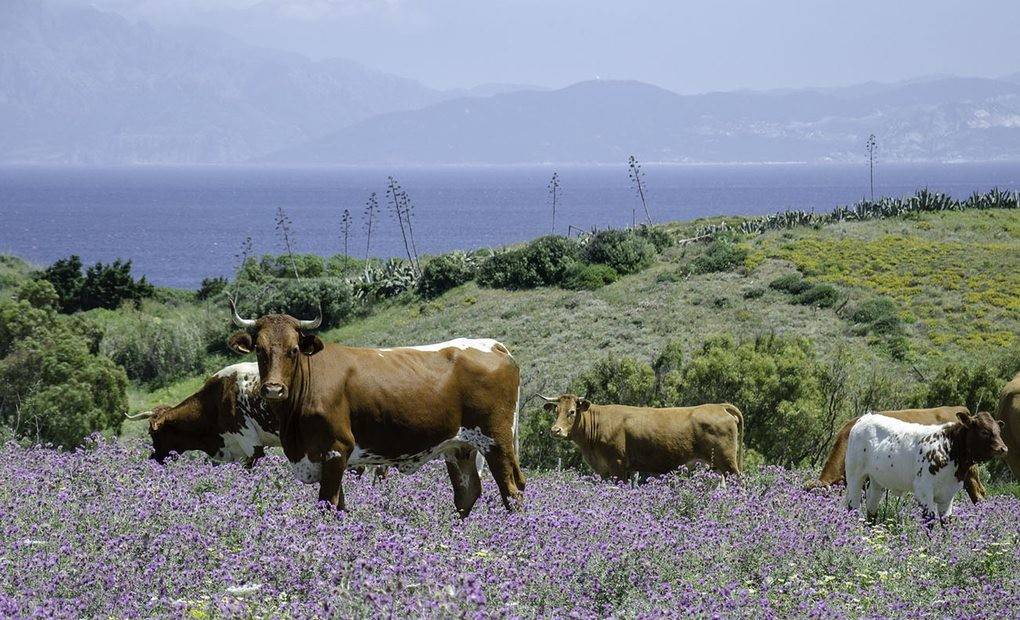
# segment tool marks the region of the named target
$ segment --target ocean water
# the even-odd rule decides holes
[[[203,277],[232,273],[244,238],[251,235],[255,253],[279,253],[284,248],[275,227],[276,210],[282,207],[291,221],[295,251],[329,255],[343,251],[339,220],[345,208],[355,217],[349,241],[350,253],[359,257],[367,253],[363,211],[370,192],[377,192],[380,206],[373,229],[370,252],[374,256],[401,256],[404,252],[403,240],[385,193],[388,175],[395,176],[412,200],[415,243],[422,254],[500,245],[533,238],[554,231],[547,185],[553,166],[500,166],[496,167],[318,168],[206,167],[59,168],[0,167],[0,252],[15,254],[41,266],[71,254],[79,254],[87,264],[119,258],[132,259],[135,272],[160,285],[195,288]],[[762,214],[784,209],[825,210],[860,199],[868,193],[868,169],[861,165],[720,165],[704,166],[646,165],[647,204],[654,222],[727,214]],[[565,235],[570,225],[581,228],[629,226],[634,208],[643,217],[625,165],[615,166],[557,166],[561,189],[554,230]],[[1020,163],[877,165],[875,195],[903,196],[924,187],[961,197],[995,187],[1020,189]]]

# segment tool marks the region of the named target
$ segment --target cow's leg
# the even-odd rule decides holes
[[[964,483],[967,494],[973,503],[977,503],[985,498],[986,494],[986,490],[980,479],[980,473],[977,467],[972,465],[967,471]]]
[[[327,455],[327,459],[322,464],[322,475],[320,480],[319,495],[318,500],[327,502],[335,508],[346,510],[342,485],[343,476],[348,458],[348,454],[340,451],[334,451]]]
[[[874,523],[877,519],[878,511],[885,489],[873,480],[869,478],[866,483],[866,487],[864,493],[867,519],[870,523]]]
[[[485,458],[494,479],[498,487],[505,507],[511,511],[520,510],[523,506],[523,495],[516,484],[514,469],[516,459],[513,450],[512,436],[508,432],[508,437],[495,437],[495,445],[491,446],[485,454]]]
[[[460,448],[444,456],[453,489],[455,506],[462,519],[467,517],[481,493],[481,484],[475,460],[476,450],[469,448]]]
[[[387,478],[388,465],[383,465],[373,467],[373,485]]]
[[[846,498],[848,509],[854,511],[860,511],[863,491],[866,477],[856,472],[847,471],[846,482]]]

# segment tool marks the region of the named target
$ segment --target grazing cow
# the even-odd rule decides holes
[[[1020,372],[1004,387],[1000,394],[996,415],[997,420],[1003,425],[1003,439],[1009,451],[1006,457],[1006,461],[1015,479],[1020,481]]]
[[[957,422],[935,426],[911,423],[876,414],[863,415],[850,432],[846,456],[846,497],[849,509],[860,510],[863,496],[868,520],[874,520],[883,492],[887,490],[895,494],[911,491],[922,507],[927,521],[937,516],[943,524],[951,514],[955,495],[962,488],[968,469],[975,464],[1003,456],[1008,452],[1000,434],[1000,427],[989,413],[959,412]]]
[[[618,405],[596,405],[572,394],[565,394],[555,398],[541,396],[547,402],[544,406],[547,411],[556,411],[557,419],[551,429],[552,435],[572,441],[578,445],[585,463],[605,479],[629,480],[634,474],[657,475],[667,473],[693,461],[703,461],[713,469],[724,474],[740,474],[739,458],[743,436],[743,418],[738,408],[730,404],[709,404],[692,407],[659,409]]]
[[[445,458],[458,512],[466,518],[482,491],[475,461],[477,451],[483,454],[508,510],[520,506],[525,481],[518,462],[515,444],[520,377],[518,366],[505,346],[493,340],[459,340],[432,346],[383,349],[355,348],[324,342],[306,331],[317,328],[322,318],[305,322],[286,315],[267,315],[256,320],[240,318],[231,300],[233,322],[244,329],[230,337],[229,346],[238,353],[256,352],[263,396],[280,421],[281,443],[299,481],[319,484],[319,499],[345,509],[341,477],[346,466],[369,465],[395,466],[402,472],[414,472],[430,459]]]
[[[174,407],[159,406],[152,411],[127,416],[131,419],[149,419],[149,431],[153,444],[151,458],[162,463],[172,452],[181,453],[193,450],[203,451],[216,461],[244,461],[249,468],[264,454],[264,446],[280,446],[277,420],[268,410],[259,393],[259,379],[257,363],[239,363],[222,369],[209,378],[199,390]]]
[[[848,438],[855,423],[862,418],[858,417],[846,422],[835,437],[833,446],[817,480],[812,480],[805,484],[806,489],[825,487],[845,483],[845,458]],[[957,421],[957,413],[966,413],[970,411],[964,406],[948,406],[938,408],[883,411],[874,413],[911,423],[931,425],[942,424]],[[980,473],[975,465],[968,469],[964,482],[967,493],[973,503],[983,500],[987,493],[980,479]]]

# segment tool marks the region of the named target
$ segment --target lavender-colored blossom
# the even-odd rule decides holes
[[[293,482],[283,458],[270,456],[251,471],[187,456],[162,466],[147,460],[141,443],[99,440],[72,453],[6,444],[0,452],[0,617],[193,617],[197,618],[342,617],[551,617],[578,618],[747,617],[762,618],[951,617],[1014,618],[1020,606],[1020,501],[996,496],[978,505],[960,502],[950,528],[928,530],[919,524],[919,510],[907,499],[884,526],[870,527],[846,509],[841,495],[802,491],[807,473],[768,468],[722,486],[718,477],[705,471],[665,477],[637,487],[611,484],[570,473],[531,474],[524,512],[507,514],[490,479],[483,479],[484,495],[468,520],[457,518],[444,466],[434,462],[413,476],[394,475],[374,485],[369,476],[344,481],[350,513],[339,513],[314,505],[315,488]]]

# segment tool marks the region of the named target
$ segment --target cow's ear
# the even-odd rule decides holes
[[[577,400],[577,411],[582,412],[586,411],[590,408],[591,404],[587,399],[582,399]]]
[[[299,338],[299,347],[303,354],[310,356],[316,354],[324,348],[324,344],[318,336],[313,334],[301,334]]]
[[[997,420],[997,423],[1000,429],[1001,430],[1005,430],[1005,421],[1003,420]]]
[[[962,411],[957,413],[958,420],[963,423],[965,427],[970,427],[973,423],[976,416],[972,413],[968,411]]]
[[[551,412],[555,410],[557,408],[557,404],[556,403],[548,402],[543,405],[543,408],[547,411]]]
[[[243,354],[251,353],[254,348],[251,335],[246,331],[238,331],[231,336],[228,340],[228,347],[232,350],[238,353]]]

